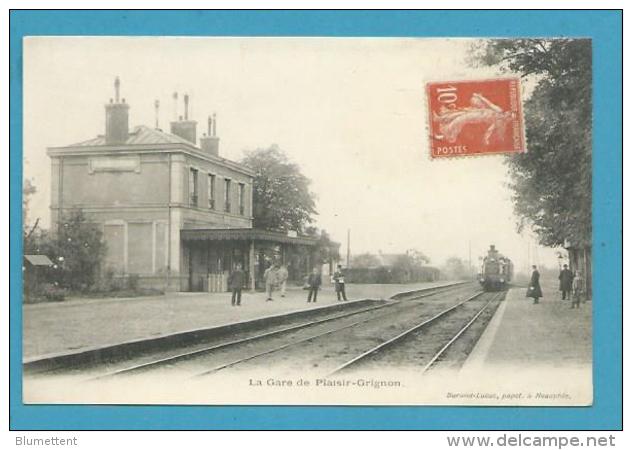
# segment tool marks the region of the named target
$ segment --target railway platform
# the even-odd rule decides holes
[[[309,309],[339,304],[332,286],[326,286],[319,294],[317,303],[306,303],[307,292],[299,287],[289,287],[285,298],[281,298],[277,291],[274,302],[266,302],[265,293],[251,293],[243,291],[241,307],[233,307],[230,303],[230,293],[172,293],[160,296],[128,298],[73,299],[60,303],[44,303],[23,306],[23,357],[25,361],[61,353],[78,352],[93,348],[111,346],[130,341],[157,338],[191,330],[228,325],[236,322],[252,320]],[[452,283],[441,282],[398,285],[347,285],[347,295],[350,301],[368,299],[387,299],[398,293],[430,288]]]
[[[592,302],[584,302],[579,309],[571,309],[570,300],[561,301],[560,294],[554,286],[544,290],[545,297],[537,304],[533,304],[532,299],[525,297],[526,288],[515,288],[508,291],[505,301],[501,303],[495,315],[470,355],[464,369],[484,366],[489,367],[504,365],[516,368],[525,367],[547,366],[552,367],[590,365],[592,360],[592,335],[591,330]]]
[[[533,304],[533,300],[525,297],[526,288],[515,288],[510,290],[459,372],[459,379],[464,387],[472,380],[484,380],[483,389],[498,393],[502,404],[539,405],[559,406],[564,405],[591,405],[593,400],[592,369],[592,302],[584,302],[579,309],[571,309],[570,300],[561,300],[556,282],[542,285],[544,294],[539,304]]]

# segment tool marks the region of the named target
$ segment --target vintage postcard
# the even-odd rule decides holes
[[[23,229],[23,402],[31,404],[394,405],[587,406],[593,403],[592,303],[603,299],[592,288],[592,40],[560,37],[517,39],[381,38],[28,37],[23,40],[24,144]]]

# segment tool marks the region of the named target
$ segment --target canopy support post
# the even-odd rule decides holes
[[[255,241],[253,238],[250,242],[249,259],[250,286],[251,292],[255,293],[256,287],[255,261]]]

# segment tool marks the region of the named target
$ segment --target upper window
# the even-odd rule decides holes
[[[198,206],[198,170],[194,168],[190,168],[189,185],[189,202],[190,206]]]
[[[230,212],[231,210],[230,194],[231,188],[231,180],[229,179],[225,179],[224,200],[224,211],[226,212]]]
[[[214,174],[209,174],[208,177],[208,207],[211,209],[215,209],[215,178],[216,178]]]
[[[244,183],[239,183],[239,211],[240,215],[244,215],[245,211],[245,187]]]

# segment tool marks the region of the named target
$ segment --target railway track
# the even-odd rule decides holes
[[[172,367],[182,363],[250,345],[256,345],[263,342],[280,338],[321,326],[342,322],[342,325],[312,335],[274,346],[247,356],[230,360],[196,375],[203,376],[270,354],[280,351],[305,342],[358,326],[362,324],[414,309],[419,307],[418,300],[439,295],[456,293],[460,291],[472,289],[468,282],[460,284],[440,287],[407,296],[400,296],[400,300],[329,316],[319,319],[300,323],[254,334],[225,342],[212,344],[191,350],[186,350],[177,353],[128,366],[89,378],[91,380],[100,380],[118,376],[139,374],[157,369]],[[349,319],[353,319],[348,323],[344,323]]]
[[[447,343],[437,351],[427,364],[422,368],[422,373],[426,373],[436,366],[461,337],[465,335],[477,321],[479,321],[485,312],[489,310],[492,306],[503,298],[505,294],[501,293],[497,294],[491,299],[462,327],[461,327]]]
[[[505,296],[504,292],[495,294],[480,292],[465,300],[450,307],[430,318],[419,323],[377,346],[339,366],[328,374],[329,378],[353,370],[369,370],[376,367],[382,367],[397,363],[417,368],[424,375],[437,366],[455,345],[483,316],[487,312]],[[428,328],[442,326],[441,322],[459,309],[471,304],[472,300],[485,298],[482,306],[474,308],[473,314],[468,314],[466,319],[460,321],[455,330],[451,327],[429,338],[432,333]],[[407,364],[402,354],[414,360]],[[423,347],[423,351],[415,350]],[[398,352],[393,351],[399,347]]]
[[[330,329],[308,336],[288,342],[284,342],[279,345],[266,348],[261,351],[238,357],[197,373],[194,377],[197,378],[215,374],[223,370],[243,366],[274,354],[280,354],[282,360],[282,351],[286,350],[299,359],[313,353],[307,345],[317,346],[318,341],[323,342],[323,338],[329,338],[346,331],[350,331],[364,324],[371,324],[375,327],[375,322],[384,318],[388,315],[403,313],[407,314],[414,319],[418,316],[408,314],[415,309],[419,309],[421,317],[430,317],[423,320],[422,323],[429,322],[443,316],[458,307],[478,297],[485,293],[479,292],[437,313],[428,314],[427,305],[414,305],[404,310],[382,315],[364,318],[348,324]],[[352,365],[363,357],[374,352],[376,348],[386,348],[390,342],[395,340],[400,336],[399,334],[394,338],[390,339],[374,348],[364,353],[339,367],[338,371],[344,366]],[[342,336],[338,336],[338,341],[343,341]],[[269,359],[266,365],[273,365]],[[302,350],[297,354],[292,350]],[[323,359],[331,356],[326,354]],[[412,328],[418,328],[418,323]],[[402,335],[411,330],[407,329]]]

